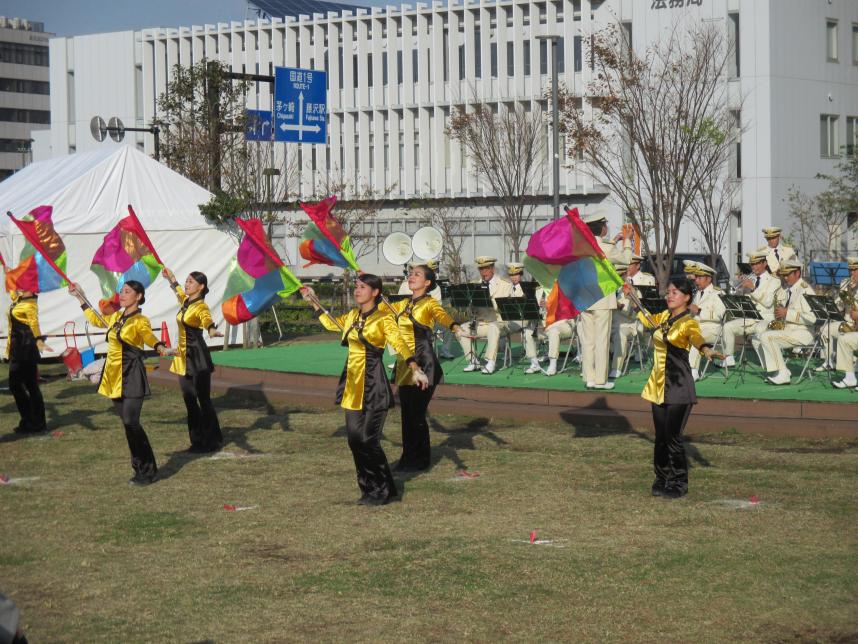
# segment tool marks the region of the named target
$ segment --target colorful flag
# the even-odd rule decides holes
[[[67,286],[69,282],[65,272],[67,264],[67,254],[63,241],[55,230],[52,221],[52,206],[38,206],[19,221],[9,213],[9,217],[15,222],[27,241],[21,253],[19,265],[7,270],[5,283],[7,291],[19,290],[37,292],[46,292]]]
[[[236,218],[236,222],[245,234],[239,246],[237,256],[232,263],[222,306],[222,310],[225,320],[230,324],[235,325],[248,321],[270,307],[280,298],[286,297],[300,288],[302,284],[283,263],[268,241],[260,220],[256,219],[242,220]]]
[[[535,232],[529,241],[524,262],[526,268],[548,293],[546,325],[562,319],[574,318],[604,297],[620,288],[623,282],[610,261],[605,256],[593,234],[580,218],[577,208],[566,211],[566,217],[553,221]]]
[[[145,288],[150,286],[164,267],[151,241],[136,216],[130,204],[128,216],[119,221],[105,237],[103,243],[97,250],[92,260],[91,269],[98,277],[105,299],[114,300],[122,286],[128,281],[135,280],[141,283]]]
[[[313,222],[304,232],[299,249],[301,256],[309,262],[307,266],[316,263],[338,266],[360,271],[352,248],[350,239],[338,221],[332,216],[331,212],[337,201],[336,196],[332,196],[316,204],[300,203],[302,209],[306,212]]]

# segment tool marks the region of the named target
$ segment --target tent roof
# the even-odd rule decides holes
[[[53,223],[60,234],[105,233],[121,218],[127,215],[127,207],[130,203],[144,226],[148,231],[208,229],[212,227],[199,212],[198,206],[208,201],[212,193],[127,144],[121,147],[73,154],[33,163],[0,183],[0,206],[2,212],[11,211],[18,219],[40,205],[53,205]],[[7,217],[0,217],[0,233],[8,235],[13,224]]]

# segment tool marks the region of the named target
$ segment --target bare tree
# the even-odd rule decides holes
[[[682,224],[706,181],[720,175],[724,159],[738,134],[728,98],[727,76],[731,54],[726,35],[711,23],[682,28],[679,24],[641,55],[630,48],[619,26],[611,25],[591,36],[588,54],[594,76],[585,96],[574,96],[565,90],[561,92],[561,125],[566,135],[574,165],[608,188],[617,203],[641,231],[644,249],[651,257],[658,281],[664,287],[669,276]],[[586,116],[592,106],[592,119]]]
[[[824,256],[831,251],[836,251],[842,236],[846,229],[847,213],[837,195],[830,190],[826,190],[812,197],[802,192],[797,187],[793,186],[788,189],[786,201],[788,206],[791,223],[791,233],[798,245],[797,255],[800,249],[808,255],[804,259],[810,261],[812,254],[822,252]]]
[[[739,180],[714,174],[704,179],[700,186],[697,197],[690,205],[689,218],[700,233],[703,246],[710,259],[710,266],[715,267],[729,230],[729,219],[732,211],[733,199],[740,185]]]
[[[500,201],[501,225],[511,244],[515,261],[520,258],[522,242],[527,233],[534,207],[529,197],[540,173],[545,143],[545,121],[541,107],[528,110],[518,102],[513,106],[502,105],[496,113],[489,104],[477,102],[466,108],[457,107],[446,131],[448,137],[461,143],[465,153],[471,160],[477,175]]]
[[[463,254],[465,244],[468,238],[470,220],[463,217],[464,209],[449,203],[441,202],[436,205],[426,209],[430,225],[437,229],[441,234],[443,245],[441,259],[442,268],[444,276],[455,284],[460,284],[468,281],[469,268],[464,261]]]

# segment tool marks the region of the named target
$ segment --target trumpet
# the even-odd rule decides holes
[[[843,334],[848,333],[858,332],[858,321],[853,320],[851,323],[846,321],[840,323],[838,329],[839,333]]]
[[[731,283],[731,289],[734,294],[741,294],[749,292],[754,289],[748,289],[740,285],[745,281],[754,279],[754,275],[741,274],[737,275],[735,281]]]

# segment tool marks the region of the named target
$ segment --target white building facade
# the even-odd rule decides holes
[[[328,71],[329,145],[301,145],[300,176],[294,188],[307,198],[318,195],[329,177],[389,195],[381,217],[372,226],[379,239],[394,229],[412,232],[423,223],[415,205],[430,206],[435,199],[458,200],[471,220],[466,255],[496,254],[503,262],[512,258],[489,194],[474,174],[460,146],[446,137],[445,128],[456,107],[479,101],[505,108],[516,104],[539,110],[550,78],[549,48],[540,35],[561,36],[559,79],[575,93],[586,94],[591,72],[581,49],[589,34],[610,22],[622,23],[637,50],[644,50],[678,20],[711,21],[738,43],[731,81],[733,96],[745,98],[738,119],[744,130],[733,167],[741,182],[724,257],[729,261],[763,244],[760,228],[772,225],[789,226],[784,196],[792,184],[812,195],[823,187],[816,174],[831,171],[846,147],[854,153],[858,135],[858,3],[854,0],[505,0],[379,8],[267,20],[52,39],[51,44],[51,131],[35,137],[35,159],[111,144],[95,142],[88,130],[92,116],[118,117],[127,125],[148,126],[175,64],[190,65],[205,58],[225,61],[236,71],[269,75],[277,65]],[[561,202],[588,212],[605,209],[615,232],[625,217],[602,186],[583,173],[563,167],[560,177]],[[531,190],[537,204],[534,227],[552,218],[551,152],[548,124],[543,169]],[[271,109],[269,84],[256,83],[248,99],[248,108]],[[392,269],[376,251],[367,258],[367,268],[389,273]],[[137,133],[126,141],[154,152],[151,136]],[[696,250],[695,232],[688,224],[680,249]],[[296,145],[282,145],[286,155],[298,154]],[[294,242],[283,248],[297,262]]]

